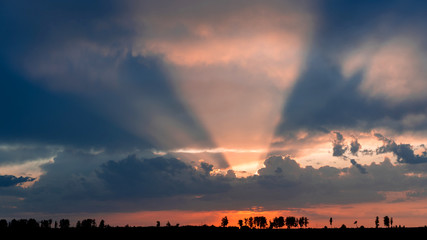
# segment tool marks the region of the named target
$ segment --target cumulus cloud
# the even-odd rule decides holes
[[[254,206],[262,206],[266,209],[283,209],[283,207],[301,207],[318,204],[357,203],[384,200],[384,192],[401,191],[423,189],[427,180],[413,173],[402,165],[393,165],[387,157],[383,162],[377,164],[363,165],[351,160],[352,165],[347,168],[338,168],[326,166],[316,169],[309,166],[303,167],[289,156],[273,156],[266,159],[263,167],[258,170],[258,174],[246,177],[238,177],[230,170],[225,173],[218,173],[209,163],[190,164],[175,158],[145,158],[132,155],[118,160],[102,161],[96,155],[70,152],[60,157],[57,162],[65,167],[80,158],[82,162],[92,163],[92,167],[86,166],[79,171],[71,170],[63,177],[50,171],[20,197],[25,198],[16,206],[22,211],[35,211],[76,212],[80,211],[95,212],[118,211],[157,210],[179,209],[190,210],[249,209]],[[66,189],[57,187],[58,183],[67,187]],[[57,168],[54,163],[48,167]],[[424,195],[420,191],[418,196]]]
[[[397,157],[397,161],[400,163],[415,164],[423,163],[427,163],[427,151],[424,151],[420,154],[415,154],[414,151],[413,146],[410,144],[403,144],[405,143],[398,144],[393,140],[389,138],[384,137],[382,134],[376,133],[375,134],[376,137],[383,142],[383,145],[376,149],[376,153],[379,154],[387,153],[391,152],[392,153]]]
[[[194,167],[183,162],[177,159],[171,158],[138,159],[134,156],[130,156],[118,162],[110,161],[102,165],[97,175],[101,180],[105,182],[107,188],[114,195],[120,198],[145,197],[165,197],[186,194],[204,194],[227,190],[228,185],[220,182],[223,180],[210,175],[213,166],[203,162],[202,161],[199,172]]]

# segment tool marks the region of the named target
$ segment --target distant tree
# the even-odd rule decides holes
[[[0,229],[6,229],[8,226],[7,220],[5,219],[1,219],[0,222]]]
[[[254,223],[255,227],[261,228],[265,228],[267,224],[267,219],[263,216],[257,216],[255,217],[254,218]]]
[[[54,223],[54,228],[57,229],[58,228],[58,224],[56,220]]]
[[[221,227],[226,227],[227,226],[229,222],[227,216],[226,216],[222,218],[221,223]]]
[[[284,226],[285,225],[285,221],[283,216],[279,216],[281,217],[275,217],[272,222],[270,220],[270,227],[273,228],[273,227],[276,228],[280,228]]]
[[[31,229],[39,228],[40,227],[38,223],[35,219],[32,218],[27,221],[26,222],[26,228]],[[52,221],[53,220],[50,220],[50,224]]]
[[[301,229],[304,225],[304,217],[300,217],[298,220],[298,224]]]
[[[76,224],[76,228],[81,228],[81,223],[79,219]]]
[[[379,226],[379,218],[380,217],[376,216],[375,223],[375,227],[378,228]]]
[[[60,230],[61,229],[68,229],[70,226],[70,221],[67,219],[61,219],[59,223]]]
[[[156,227],[160,227],[160,221],[157,221],[156,223]]]
[[[43,228],[48,229],[46,228],[51,228],[52,220],[53,219],[48,219],[50,220],[42,220],[40,223],[40,227]]]
[[[249,217],[248,222],[248,224],[250,228],[254,228],[253,227],[254,224],[253,217]]]
[[[265,228],[267,225],[267,221],[266,217],[262,216],[260,216],[258,222],[259,220],[259,228]]]
[[[393,227],[393,218],[391,216],[390,221],[390,226]]]
[[[384,226],[389,227],[390,227],[390,220],[388,216],[386,216],[383,218]]]
[[[239,219],[238,222],[239,227],[242,228],[243,224],[243,220],[241,219]]]
[[[101,229],[105,228],[105,221],[103,220],[101,220],[98,227]]]
[[[168,221],[166,224],[167,227],[171,227],[171,223]]]
[[[244,218],[244,225],[247,226],[248,226],[248,218]]]
[[[333,219],[331,216],[329,220],[330,226],[332,229]]]
[[[292,227],[296,227],[298,223],[297,222],[296,218],[292,216],[287,216],[289,217],[286,217],[285,221],[285,225],[286,225],[288,229]]]
[[[308,218],[306,217],[304,217],[304,225],[307,229],[307,227],[309,223]]]
[[[343,225],[339,228],[343,229],[346,229],[347,228],[345,224],[341,224]]]
[[[96,223],[95,219],[84,219],[83,221],[82,219],[81,226],[81,227],[87,229],[91,228],[95,228],[96,227]]]
[[[353,223],[357,226],[355,227],[358,228],[357,222],[358,224],[357,220]]]

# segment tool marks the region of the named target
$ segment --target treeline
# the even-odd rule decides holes
[[[7,229],[53,229],[51,228],[58,229],[67,229],[71,227],[70,220],[68,219],[62,219],[58,221],[52,221],[52,219],[44,220],[39,221],[39,222],[32,218],[28,219],[13,219],[9,222],[5,219],[0,219],[0,230]],[[96,228],[104,228],[109,226],[105,224],[104,220],[100,221],[98,226],[95,219],[85,219],[81,221],[80,220],[76,222],[75,228],[89,229]]]
[[[262,229],[269,228],[281,228],[285,226],[289,229],[293,227],[298,227],[302,228],[303,227],[307,228],[309,222],[307,217],[302,217],[298,218],[293,216],[284,217],[282,216],[276,217],[269,221],[267,221],[267,218],[263,216],[254,216],[256,217],[251,217],[238,220],[238,224],[240,228],[247,228],[251,229],[256,228]],[[227,227],[229,221],[226,215],[221,221],[221,227]]]

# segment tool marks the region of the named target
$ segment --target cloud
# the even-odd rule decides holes
[[[6,29],[1,40],[2,48],[0,75],[5,80],[1,82],[0,98],[2,105],[2,114],[9,117],[0,120],[3,127],[0,142],[23,144],[25,143],[66,145],[79,148],[104,147],[113,151],[132,151],[132,149],[168,149],[188,147],[198,147],[215,148],[215,144],[197,117],[176,92],[166,69],[163,56],[132,54],[135,39],[141,37],[136,29],[142,25],[133,23],[135,15],[129,15],[131,2],[101,2],[97,1],[87,4],[82,1],[76,1],[72,3],[56,3],[49,1],[35,4],[22,1],[18,3],[2,3],[4,9],[18,14],[2,15],[1,23]],[[229,166],[223,156],[218,156],[214,159],[205,159],[223,167]],[[40,26],[52,26],[41,30]]]
[[[360,173],[365,174],[367,173],[366,167],[365,169],[361,164],[357,163],[354,159],[351,159],[350,161],[352,165],[356,167],[360,172]]]
[[[383,142],[383,146],[380,147],[376,149],[376,154],[381,154],[390,152],[394,154],[397,158],[397,161],[400,163],[414,164],[427,163],[427,152],[425,151],[424,151],[420,154],[415,154],[412,145],[408,144],[397,144],[394,140],[384,137],[382,134],[376,133],[375,134],[376,137]]]
[[[303,167],[289,156],[273,156],[266,159],[263,167],[259,169],[257,175],[239,178],[232,172],[220,173],[212,165],[205,162],[198,164],[190,164],[183,160],[162,157],[154,158],[137,157],[132,155],[118,160],[105,161],[106,157],[79,152],[68,152],[58,157],[54,164],[46,165],[51,170],[22,195],[23,200],[17,206],[20,211],[75,212],[106,212],[150,210],[222,210],[226,209],[241,210],[249,209],[257,205],[269,210],[325,204],[358,203],[385,200],[384,192],[414,190],[421,198],[426,179],[401,165],[393,165],[387,157],[383,162],[377,164],[363,165],[351,160],[352,165],[347,168],[338,168],[326,166],[316,169],[309,166]],[[91,166],[75,165],[76,161],[90,163]],[[69,171],[58,171],[66,167]]]
[[[323,24],[316,26],[316,32],[312,35],[311,48],[307,56],[304,70],[300,75],[290,96],[285,103],[281,120],[276,129],[276,136],[293,139],[293,133],[298,131],[325,132],[346,130],[365,131],[381,128],[397,132],[424,130],[426,125],[423,116],[425,109],[426,100],[420,92],[424,85],[423,74],[425,62],[423,56],[426,51],[424,43],[427,35],[422,25],[426,16],[416,9],[409,17],[406,11],[413,5],[397,1],[350,4],[345,4],[334,1],[320,4],[317,9],[318,17]],[[409,59],[406,66],[398,63],[401,59]],[[341,12],[349,12],[344,18]],[[360,46],[356,50],[353,46]]]
[[[339,132],[334,132],[336,139],[333,140],[333,156],[343,156],[343,155],[346,151],[347,150],[347,146],[345,146],[344,139],[343,135]]]
[[[355,137],[352,142],[350,144],[350,151],[352,155],[357,156],[358,151],[361,149],[361,145]]]
[[[27,182],[31,182],[35,180],[35,178],[27,177],[21,177],[23,176],[18,177],[10,175],[0,175],[0,187],[9,187],[14,186]]]
[[[393,153],[401,164],[393,165],[389,159],[368,165],[361,158],[373,155],[373,150],[363,149],[355,136],[348,146],[344,138],[346,131],[365,132],[380,127],[397,134],[408,131],[423,133],[426,129],[424,82],[425,21],[423,12],[399,1],[348,3],[338,1],[311,3],[270,2],[264,3],[247,1],[204,3],[188,1],[190,7],[182,7],[182,2],[149,2],[77,1],[69,2],[44,1],[36,3],[20,0],[0,3],[0,34],[0,103],[1,111],[0,128],[0,164],[33,163],[33,156],[54,159],[39,164],[42,173],[39,177],[7,173],[0,175],[1,195],[15,202],[8,212],[91,212],[175,209],[199,210],[226,209],[247,209],[262,205],[267,209],[279,209],[320,204],[384,201],[384,192],[413,190],[421,197],[425,188],[426,152],[416,152],[413,143],[399,144],[381,135],[374,135],[384,144],[375,150],[377,154]],[[227,157],[253,149],[250,161],[260,161],[271,138],[273,150],[299,155],[321,151],[330,158],[330,133],[334,133],[332,155],[350,160],[349,166],[341,168],[326,166],[315,168],[299,162],[299,158],[272,156],[266,159],[255,175],[238,178],[233,170],[221,171],[228,167]],[[152,149],[198,149],[197,154],[185,151],[167,153],[155,159]],[[235,163],[244,164],[249,160],[239,155]],[[31,187],[20,189],[18,185],[33,182]],[[324,160],[310,154],[311,162]],[[350,154],[360,158],[349,159]]]
[[[213,166],[203,161],[200,166],[200,172],[193,167],[179,160],[171,158],[138,159],[134,156],[131,156],[118,162],[110,161],[102,165],[97,175],[101,180],[105,182],[107,189],[115,196],[119,198],[146,197],[165,197],[186,194],[191,194],[195,195],[213,193],[220,191],[224,191],[228,189],[228,184],[221,183],[221,179],[210,175],[211,171],[213,170]]]

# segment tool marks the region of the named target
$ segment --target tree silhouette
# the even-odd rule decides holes
[[[253,227],[254,224],[253,217],[249,217],[248,222],[248,224],[250,228],[254,228]]]
[[[105,228],[105,224],[104,220],[101,220],[99,224],[99,228],[101,229]]]
[[[379,226],[379,218],[380,217],[376,216],[375,223],[375,227],[378,228]]]
[[[67,219],[61,219],[59,223],[60,230],[61,229],[68,229],[70,226],[70,221]]]
[[[95,219],[84,219],[83,221],[82,219],[81,226],[81,227],[87,229],[91,228],[95,228],[96,227],[96,223]]]
[[[393,227],[393,218],[391,216],[390,221],[390,226]]]
[[[304,217],[304,226],[307,227],[309,223],[308,218],[306,217]]]
[[[40,227],[43,228],[48,229],[46,228],[51,228],[52,220],[53,219],[48,219],[50,220],[42,220],[40,223]]]
[[[304,217],[300,217],[298,220],[298,224],[301,229],[304,225],[304,221],[305,221]]]
[[[330,226],[332,229],[333,219],[331,216],[329,220]]]
[[[238,224],[241,229],[243,225],[243,220],[239,219],[241,220],[238,220]]]
[[[285,225],[285,221],[283,216],[279,216],[281,217],[275,217],[272,222],[270,220],[270,227],[273,228],[280,228],[284,226]]]
[[[0,229],[6,229],[8,226],[7,220],[3,219],[1,219],[0,222]]]
[[[383,218],[384,224],[386,227],[390,227],[390,220],[388,216],[386,216]]]
[[[267,224],[267,219],[263,216],[256,216],[255,218],[254,216],[254,221],[253,221],[255,226],[259,228],[265,228]]]
[[[156,223],[156,227],[160,227],[160,221],[157,221]]]
[[[286,217],[285,221],[285,225],[286,225],[288,229],[292,227],[296,227],[298,223],[297,222],[296,218],[292,216],[287,216],[289,217]]]
[[[226,227],[227,226],[229,222],[227,216],[226,216],[224,217],[223,217],[221,221],[221,225],[222,227]]]
[[[38,223],[35,219],[32,218],[28,220],[27,223],[27,228],[30,229],[34,229],[39,228],[39,224]],[[53,220],[50,220],[50,224],[52,221]]]

